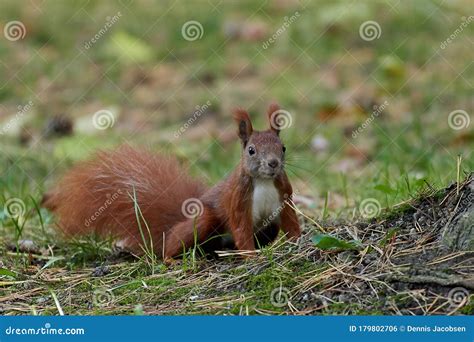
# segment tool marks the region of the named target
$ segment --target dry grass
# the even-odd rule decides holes
[[[460,187],[458,196],[456,186],[437,192],[426,193],[423,198],[405,203],[406,208],[385,218],[366,223],[324,223],[323,228],[332,235],[341,239],[361,241],[360,251],[323,251],[316,248],[310,238],[320,229],[306,221],[304,235],[296,244],[279,239],[273,246],[264,249],[254,258],[243,261],[231,252],[222,252],[218,259],[192,258],[192,251],[172,265],[161,264],[151,271],[144,260],[127,260],[115,254],[109,255],[109,260],[95,267],[76,268],[66,267],[46,267],[37,259],[45,259],[42,255],[23,254],[23,259],[13,251],[7,253],[14,260],[28,260],[28,264],[14,277],[1,276],[0,310],[4,314],[57,314],[63,311],[67,314],[193,314],[289,314],[296,315],[319,314],[387,314],[424,315],[473,313],[468,296],[455,302],[449,293],[453,288],[462,287],[467,293],[474,288],[473,268],[474,252],[452,252],[442,247],[439,236],[440,230],[464,204],[459,200],[468,194],[467,179]],[[438,217],[432,222],[418,219],[433,216],[428,208],[441,205],[449,217],[444,217],[437,206]]]

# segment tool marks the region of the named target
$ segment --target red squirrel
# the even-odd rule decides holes
[[[280,229],[291,239],[299,238],[301,231],[295,211],[288,203],[293,191],[284,168],[285,158],[285,148],[279,136],[280,127],[272,115],[280,109],[277,104],[271,104],[266,115],[271,127],[264,131],[254,131],[248,112],[242,109],[235,110],[234,115],[242,148],[240,163],[228,177],[209,189],[198,180],[191,178],[176,159],[123,145],[114,151],[99,152],[93,159],[80,163],[71,169],[53,190],[44,196],[43,205],[57,215],[59,228],[68,236],[82,234],[112,235],[119,240],[121,246],[139,254],[143,253],[144,238],[148,247],[151,241],[155,254],[165,259],[175,257],[198,242],[207,245],[206,249],[233,248],[253,254],[256,248],[270,243],[276,239]],[[191,217],[184,206],[194,200],[196,216]],[[230,241],[219,237],[226,233],[231,235]]]

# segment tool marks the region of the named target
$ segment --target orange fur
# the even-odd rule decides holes
[[[182,204],[187,198],[198,198],[206,191],[203,185],[190,177],[174,158],[155,154],[125,146],[114,151],[98,153],[94,159],[80,163],[67,173],[55,189],[44,197],[44,206],[54,211],[59,219],[58,225],[67,236],[91,233],[96,233],[103,236],[110,234],[122,240],[123,245],[140,254],[143,242],[137,222],[133,198],[134,188],[138,205],[150,229],[156,254],[162,255],[163,234],[178,222],[186,220],[181,210]],[[149,237],[144,223],[141,219],[141,225],[146,237]]]
[[[145,221],[149,228],[155,254],[165,259],[176,256],[196,242],[205,244],[209,238],[218,238],[211,248],[233,247],[242,250],[255,251],[255,241],[263,240],[267,244],[275,239],[280,228],[291,238],[297,238],[301,233],[295,211],[285,203],[281,210],[279,226],[275,220],[265,231],[255,233],[254,229],[258,222],[252,222],[252,206],[255,177],[260,177],[248,166],[256,161],[250,161],[248,148],[260,150],[260,165],[267,165],[266,155],[282,156],[282,144],[278,136],[278,129],[273,128],[260,132],[254,132],[249,115],[245,110],[237,109],[234,114],[243,148],[241,162],[228,177],[206,191],[202,183],[191,178],[175,159],[124,146],[114,151],[100,152],[91,160],[80,163],[67,173],[54,190],[44,196],[43,205],[56,213],[59,227],[68,236],[93,233],[103,236],[109,234],[121,240],[123,246],[137,253],[142,254],[144,242],[139,227],[139,221],[148,247],[150,243]],[[274,186],[278,190],[281,203],[292,194],[292,187],[283,169],[273,178]],[[184,215],[182,208],[184,201],[193,198],[202,205],[201,211],[196,218],[189,218]],[[219,240],[219,234],[231,233],[231,247],[226,239]],[[135,208],[134,195],[143,216],[138,219]],[[267,117],[279,108],[276,104],[269,107]]]

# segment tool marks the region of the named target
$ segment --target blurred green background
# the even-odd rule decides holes
[[[215,183],[235,166],[239,158],[239,150],[230,113],[235,105],[249,109],[258,129],[265,129],[264,113],[268,104],[275,99],[291,115],[292,125],[281,133],[288,150],[288,171],[296,189],[306,198],[306,204],[313,217],[352,217],[363,198],[375,198],[384,206],[391,206],[409,198],[428,185],[441,186],[456,180],[458,154],[464,157],[460,168],[466,172],[474,168],[472,122],[474,70],[472,57],[474,25],[469,13],[473,3],[466,1],[161,1],[134,0],[114,1],[28,1],[3,0],[0,5],[0,23],[4,29],[0,42],[0,199],[21,198],[30,210],[42,193],[76,161],[85,158],[95,150],[129,143],[175,154],[209,184]],[[93,125],[94,113],[106,110],[114,124],[103,131]],[[184,27],[193,23],[198,36],[187,37]],[[19,38],[12,29],[11,21],[19,21]],[[8,232],[9,220],[3,213],[0,222]],[[39,223],[34,220],[24,230],[34,232]],[[455,112],[458,120],[450,125],[450,113]],[[362,30],[367,24],[372,24],[372,32]]]

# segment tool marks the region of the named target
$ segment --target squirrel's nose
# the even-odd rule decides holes
[[[270,168],[274,168],[278,167],[279,163],[280,162],[276,159],[272,159],[268,162],[268,166],[272,167]]]

